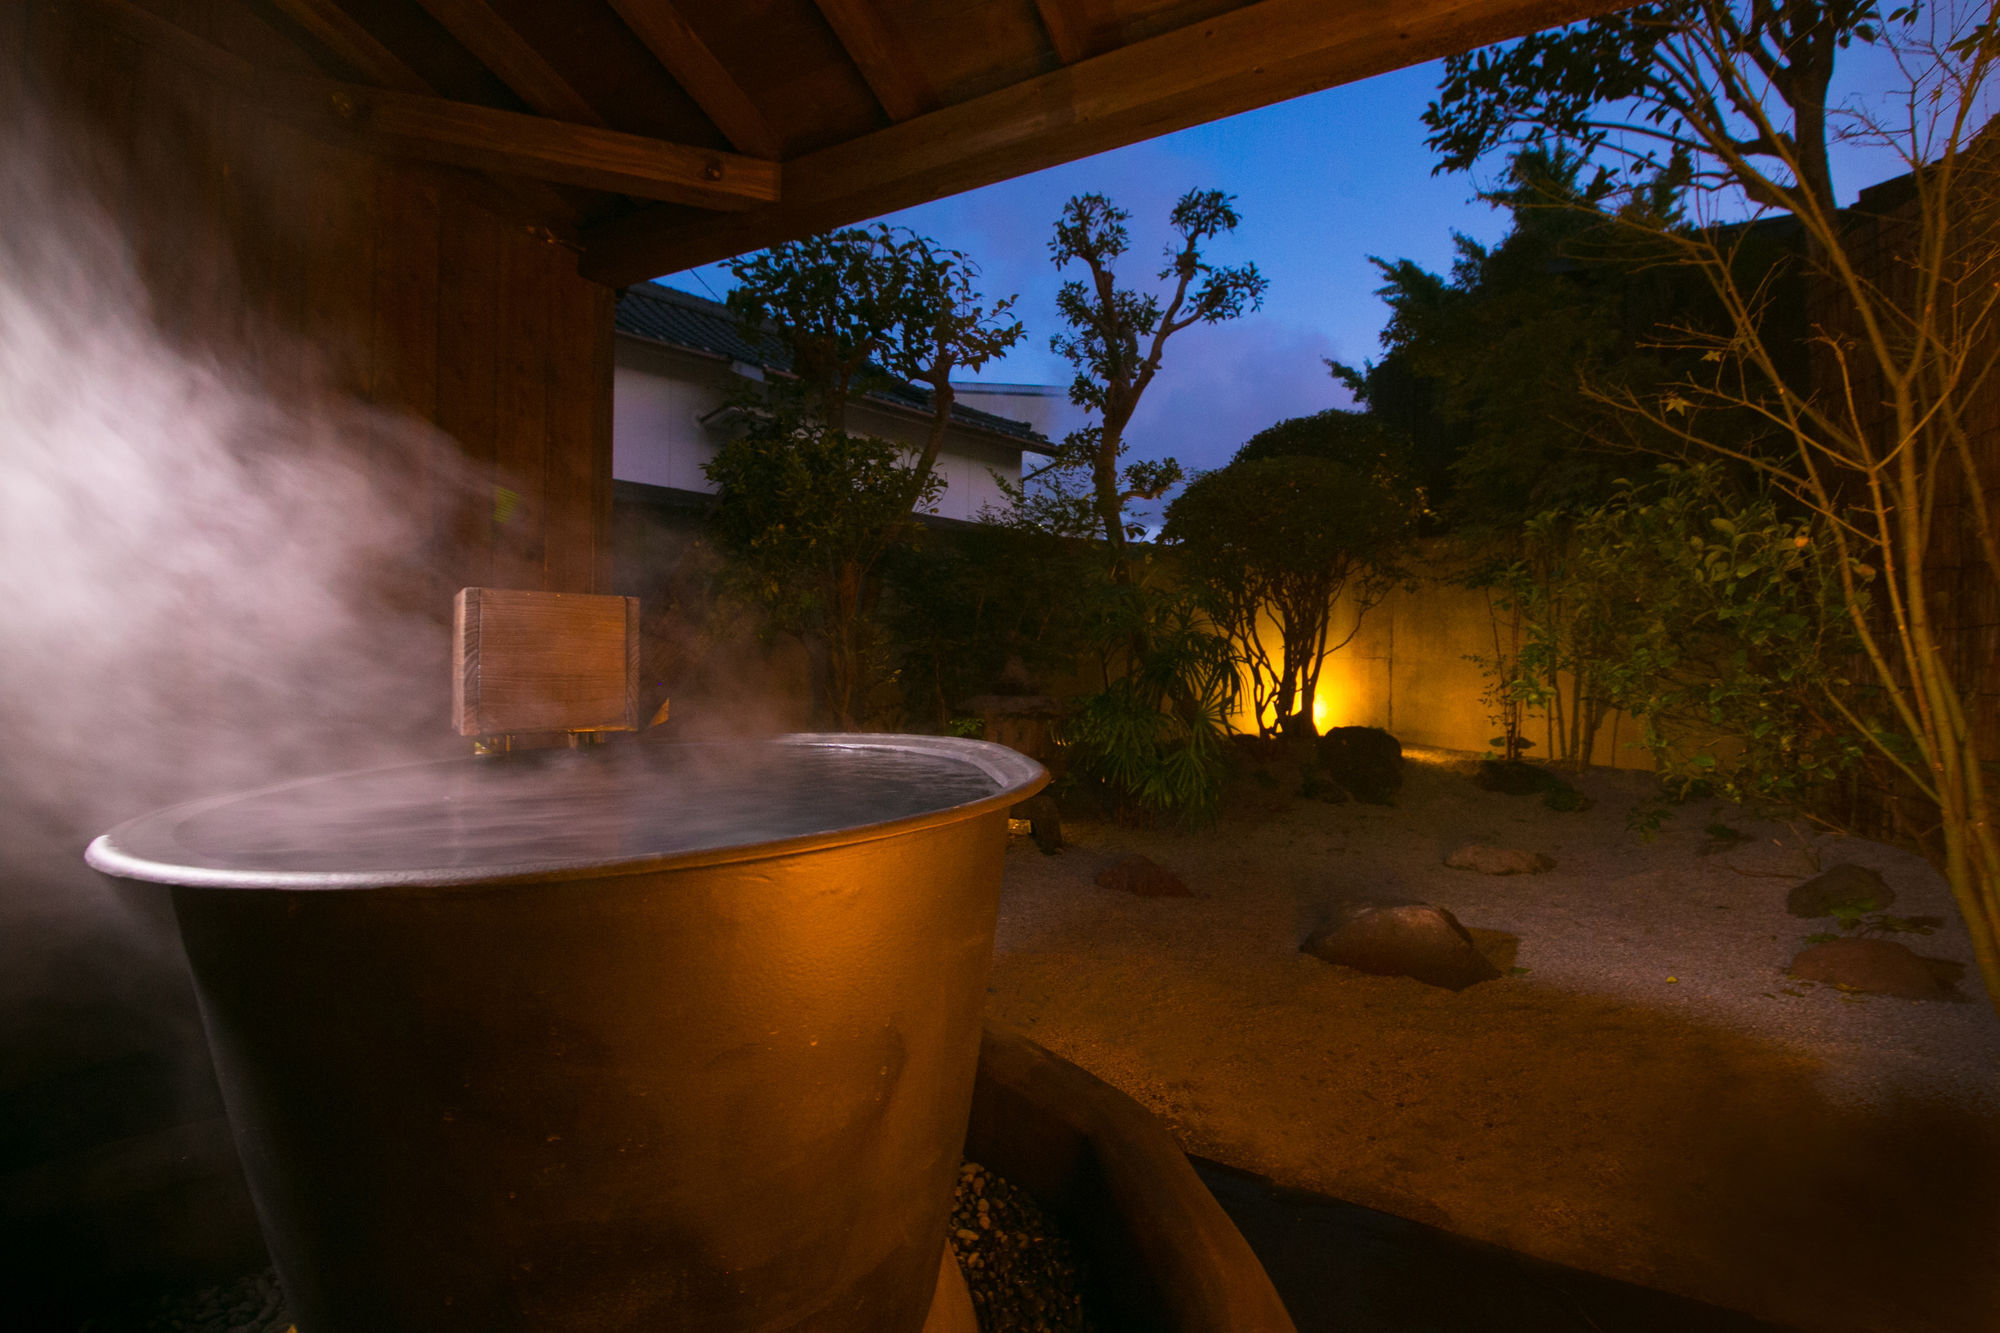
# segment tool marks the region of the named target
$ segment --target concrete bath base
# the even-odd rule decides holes
[[[965,1154],[1031,1195],[1074,1241],[1096,1282],[1101,1327],[1169,1333],[1296,1333],[1295,1327],[1257,1257],[1200,1179],[1166,1128],[1133,1099],[1018,1033],[989,1023],[984,1031]]]

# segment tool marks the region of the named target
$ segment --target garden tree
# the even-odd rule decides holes
[[[1034,523],[990,520],[944,532],[927,533],[922,547],[907,543],[892,551],[883,564],[887,588],[885,620],[907,712],[924,726],[945,730],[960,700],[991,691],[1013,661],[1035,680],[1070,678],[1087,649],[1104,569],[1087,530],[1082,537]]]
[[[1531,605],[1544,619],[1540,645],[1569,637],[1562,614],[1568,601],[1550,577],[1562,569],[1566,525],[1554,518],[1531,530],[1528,520],[1547,511],[1573,512],[1604,502],[1636,462],[1604,447],[1622,415],[1591,396],[1589,385],[1656,386],[1672,376],[1674,363],[1650,342],[1660,320],[1707,293],[1697,280],[1671,269],[1636,267],[1614,240],[1610,181],[1572,151],[1525,148],[1510,160],[1503,185],[1483,197],[1512,216],[1509,232],[1490,248],[1461,235],[1451,275],[1432,274],[1409,260],[1379,264],[1392,317],[1382,335],[1386,355],[1360,369],[1331,366],[1375,416],[1397,423],[1415,437],[1413,470],[1424,492],[1424,527],[1451,538],[1439,558],[1451,580],[1486,595],[1491,651],[1478,654],[1497,731],[1493,744],[1510,762],[1535,743],[1523,732],[1526,708],[1551,705],[1550,750],[1569,756],[1587,755],[1590,724],[1604,712],[1585,671],[1559,679],[1536,671],[1553,656],[1532,648],[1524,615]]]
[[[1977,663],[1966,665],[1940,627],[1941,589],[1930,564],[1950,505],[1973,568],[1990,586],[2000,586],[2000,542],[1992,512],[1996,462],[1974,423],[1995,392],[1996,303],[2000,303],[2000,200],[1993,137],[1980,133],[1991,110],[2000,45],[1991,6],[1947,4],[1895,11],[1885,32],[1858,9],[1759,4],[1727,26],[1736,10],[1708,3],[1643,11],[1658,25],[1641,44],[1551,48],[1544,63],[1560,72],[1567,54],[1609,51],[1629,72],[1621,84],[1583,76],[1614,64],[1595,57],[1573,67],[1581,93],[1556,95],[1562,79],[1518,72],[1542,93],[1504,93],[1497,58],[1451,65],[1439,112],[1452,165],[1467,165],[1504,133],[1570,134],[1608,90],[1651,107],[1634,131],[1652,126],[1690,180],[1737,188],[1759,205],[1787,210],[1799,230],[1818,299],[1811,376],[1802,378],[1763,317],[1770,293],[1735,261],[1741,231],[1689,226],[1641,206],[1621,211],[1619,222],[1704,278],[1725,317],[1721,328],[1679,324],[1662,335],[1698,367],[1658,393],[1607,388],[1600,396],[1696,455],[1722,456],[1754,469],[1821,525],[1804,547],[1838,584],[1860,655],[1861,696],[1829,677],[1825,708],[1921,801],[1928,816],[1904,829],[1942,868],[1967,923],[1990,999],[2000,1007],[2000,841],[1991,776],[1979,752]],[[1906,200],[1885,220],[1838,213],[1824,179],[1824,142],[1836,132],[1894,150],[1907,165]],[[1884,112],[1825,108],[1825,78],[1844,37],[1882,43],[1908,83]],[[1750,440],[1710,428],[1748,415],[1764,428]],[[1686,100],[1702,88],[1713,92],[1706,105]]]
[[[1157,499],[1181,479],[1182,471],[1173,459],[1118,466],[1127,448],[1125,432],[1143,396],[1159,372],[1168,340],[1195,324],[1225,322],[1260,306],[1267,283],[1254,264],[1217,268],[1204,258],[1204,245],[1239,225],[1232,197],[1220,191],[1190,190],[1177,201],[1169,217],[1180,242],[1168,248],[1159,279],[1170,284],[1167,298],[1117,286],[1113,267],[1129,246],[1129,213],[1095,192],[1070,198],[1056,224],[1050,250],[1058,270],[1080,261],[1089,280],[1066,280],[1058,294],[1058,308],[1070,331],[1052,336],[1051,345],[1077,368],[1070,392],[1072,402],[1093,412],[1098,420],[1064,439],[1047,470],[1088,474],[1095,516],[1111,552],[1113,573],[1121,582],[1130,579],[1125,545],[1132,534],[1124,508],[1131,501]]]
[[[1012,298],[986,305],[976,289],[977,267],[965,256],[907,231],[883,226],[814,236],[731,262],[738,285],[728,300],[748,331],[777,342],[790,373],[744,385],[740,430],[703,469],[716,486],[715,529],[736,562],[735,579],[765,605],[778,625],[805,640],[815,657],[822,710],[842,729],[854,726],[875,672],[874,613],[881,589],[876,569],[885,553],[908,536],[913,512],[933,503],[943,484],[932,472],[953,408],[952,373],[977,369],[1019,341],[1021,325],[1006,318]],[[853,397],[894,378],[919,381],[932,389],[925,440],[912,456],[899,444],[849,431],[847,410]]]
[[[1208,608],[1248,675],[1253,710],[1262,734],[1315,735],[1312,707],[1323,662],[1357,634],[1364,614],[1391,588],[1414,508],[1404,445],[1363,414],[1335,409],[1278,423],[1247,442],[1227,467],[1198,476],[1168,508],[1165,538],[1179,546],[1186,571],[1206,592]],[[1332,641],[1335,604],[1345,592],[1353,621],[1339,641]],[[1266,626],[1278,635],[1275,655]]]
[[[1094,663],[1101,687],[1074,700],[1060,731],[1070,789],[1095,795],[1107,813],[1201,824],[1214,816],[1228,768],[1225,742],[1239,687],[1227,639],[1216,630],[1193,589],[1170,577],[1149,547],[1127,552],[1117,565],[1101,537],[1093,495],[1058,475],[1036,484],[1006,486],[1008,506],[984,515],[983,528],[993,533],[1021,566],[973,582],[1000,583],[982,625],[1009,635],[974,651],[993,663],[1010,649],[1032,668],[1039,664],[1066,676],[1081,663]],[[939,604],[935,627],[953,623],[952,610]]]
[[[1567,567],[1525,589],[1530,655],[1541,679],[1569,670],[1592,679],[1589,695],[1638,719],[1643,743],[1671,787],[1699,787],[1733,800],[1776,799],[1793,806],[1821,805],[1864,755],[1864,741],[1831,701],[1863,699],[1851,679],[1857,645],[1844,587],[1834,561],[1823,558],[1831,539],[1826,519],[1790,504],[1763,479],[1708,462],[1685,468],[1668,465],[1653,484],[1626,486],[1607,504],[1561,519],[1570,529],[1560,547]],[[1557,616],[1535,600],[1541,588],[1556,589],[1573,603]]]
[[[1876,42],[1887,25],[1906,25],[1917,13],[1914,5],[1894,8],[1886,19],[1874,0],[1681,0],[1637,7],[1447,59],[1439,96],[1423,114],[1442,171],[1464,171],[1501,146],[1578,146],[1587,156],[1610,155],[1643,175],[1669,168],[1697,187],[1738,189],[1756,205],[1797,213],[1803,205],[1829,215],[1835,210],[1828,147],[1832,123],[1829,92],[1839,53],[1856,41]]]
[[[1511,215],[1509,232],[1490,248],[1460,234],[1450,276],[1432,274],[1410,260],[1374,261],[1386,280],[1378,293],[1390,307],[1382,359],[1358,369],[1333,362],[1333,371],[1376,416],[1428,446],[1412,456],[1433,528],[1455,531],[1468,547],[1518,534],[1527,518],[1550,508],[1578,508],[1602,502],[1635,464],[1603,447],[1616,413],[1592,397],[1585,385],[1652,386],[1672,375],[1672,360],[1651,342],[1658,323],[1707,290],[1689,275],[1634,265],[1604,208],[1613,186],[1577,154],[1527,149],[1509,161],[1504,187],[1482,196]]]

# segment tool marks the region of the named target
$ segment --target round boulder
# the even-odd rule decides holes
[[[1828,917],[1844,911],[1862,913],[1886,910],[1895,900],[1895,895],[1876,870],[1844,862],[1834,866],[1794,887],[1787,895],[1786,905],[1789,914],[1804,918]]]
[[[1904,945],[1884,939],[1863,937],[1836,940],[1815,945],[1796,955],[1789,968],[1792,977],[1864,992],[1913,999],[1945,999],[1945,992],[1930,967]]]
[[[1350,907],[1307,939],[1301,950],[1325,961],[1372,974],[1408,976],[1432,986],[1458,991],[1502,974],[1476,947],[1469,932],[1448,910],[1424,904]]]
[[[1144,897],[1190,897],[1193,893],[1180,878],[1143,855],[1131,854],[1119,859],[1099,872],[1094,881],[1101,887]]]
[[[1319,767],[1329,779],[1358,801],[1373,804],[1390,805],[1403,780],[1403,756],[1400,741],[1382,728],[1352,726],[1332,728],[1318,738],[1316,749]]]

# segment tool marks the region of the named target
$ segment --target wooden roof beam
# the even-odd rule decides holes
[[[937,107],[939,100],[902,36],[879,15],[868,0],[814,0],[822,14],[891,121],[903,122]]]
[[[427,94],[436,90],[355,20],[334,0],[271,0],[276,8],[343,62],[374,84],[404,92]]]
[[[482,0],[418,0],[425,9],[526,104],[543,115],[578,124],[602,126],[607,122],[529,43]]]
[[[681,87],[740,153],[774,160],[782,155],[780,142],[760,110],[684,18],[672,0],[608,0],[637,38],[648,47]]]
[[[742,209],[768,204],[780,198],[778,163],[673,143],[612,130],[429,97],[349,87],[330,92],[327,101],[335,117],[368,138],[412,156],[451,165],[533,178],[710,209]]]
[[[1043,26],[1060,61],[1066,65],[1075,64],[1090,54],[1096,31],[1096,15],[1086,12],[1091,7],[1086,0],[1035,0],[1035,6]]]
[[[786,162],[784,202],[724,217],[694,218],[668,210],[646,209],[584,229],[582,271],[599,281],[619,286],[857,221],[1276,102],[1622,7],[1628,0],[1359,0],[1336,7],[1319,0],[1265,0]]]
[[[445,165],[563,183],[709,209],[739,209],[771,204],[780,197],[778,163],[671,143],[617,131],[428,96],[270,72],[126,0],[88,0],[129,36],[257,100],[274,114],[323,132],[351,133],[384,150]]]

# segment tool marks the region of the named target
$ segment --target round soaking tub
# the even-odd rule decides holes
[[[111,875],[170,886],[226,1104],[271,1251],[303,1333],[623,1329],[915,1333],[926,1326],[975,1075],[1008,809],[1048,781],[1036,763],[993,744],[930,737],[799,736],[731,746],[631,744],[365,770],[177,807],[126,823],[91,844],[89,863]]]

